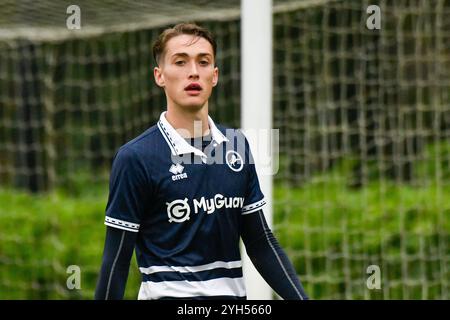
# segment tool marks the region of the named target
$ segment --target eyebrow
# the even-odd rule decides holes
[[[188,54],[184,52],[179,52],[181,53],[176,53],[172,55],[172,59],[174,57],[189,57],[189,54]],[[201,53],[197,54],[197,57],[202,57],[207,56],[212,57],[212,54],[210,53]]]

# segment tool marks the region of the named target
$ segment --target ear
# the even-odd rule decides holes
[[[213,81],[212,83],[214,88],[217,85],[219,76],[219,72],[218,67],[214,67]]]
[[[162,73],[162,69],[159,67],[155,67],[153,71],[154,71],[154,77],[156,84],[160,87],[164,87],[165,85],[164,77]]]

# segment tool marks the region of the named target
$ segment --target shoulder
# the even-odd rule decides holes
[[[113,159],[111,175],[117,177],[127,176],[128,178],[132,177],[134,179],[144,179],[140,181],[147,181],[151,175],[149,169],[149,165],[147,159],[149,151],[156,149],[149,146],[155,141],[156,125],[144,131],[143,133],[124,144],[118,149]]]
[[[145,155],[150,151],[155,150],[154,145],[158,139],[158,133],[159,131],[156,125],[154,125],[146,130],[142,133],[131,140],[120,146],[116,153],[114,158],[114,162],[132,162],[136,163],[144,160]]]
[[[128,157],[143,157],[147,155],[155,150],[159,150],[156,146],[160,139],[160,133],[157,125],[153,125],[142,133],[124,144],[117,150],[117,155],[122,155]]]
[[[153,125],[153,126],[149,128],[139,135],[121,146],[121,150],[123,148],[127,149],[131,149],[135,151],[138,151],[143,148],[148,147],[148,145],[154,143],[158,140],[159,136],[158,137],[159,131],[157,125]]]

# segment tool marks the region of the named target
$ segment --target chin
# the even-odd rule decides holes
[[[188,110],[191,111],[198,111],[202,109],[204,107],[204,103],[202,104],[182,104],[180,105],[182,109]]]
[[[182,108],[188,110],[194,111],[198,111],[202,109],[206,103],[208,101],[201,100],[203,101],[182,101],[184,102],[177,104]]]

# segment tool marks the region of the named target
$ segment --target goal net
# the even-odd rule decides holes
[[[274,232],[294,264],[308,294],[315,299],[449,299],[450,182],[450,19],[450,0],[347,0],[273,0],[273,127],[280,130],[280,169],[274,177]],[[0,3],[0,221],[0,298],[91,298],[100,266],[104,232],[101,228],[111,161],[118,147],[154,124],[165,107],[165,95],[153,82],[151,44],[165,27],[184,21],[194,21],[210,29],[217,37],[220,80],[209,103],[212,116],[217,122],[233,127],[240,127],[240,1],[230,1],[75,1],[81,12],[80,30],[67,30],[67,5],[46,0],[37,2],[5,0]],[[69,290],[66,284],[68,265],[79,265],[82,272],[81,290]],[[381,29],[367,29],[368,7],[375,4],[380,8]],[[139,276],[134,264],[131,268],[126,297],[135,299]]]

